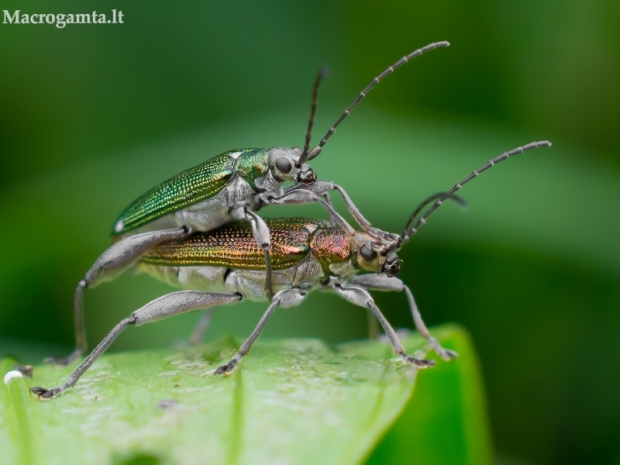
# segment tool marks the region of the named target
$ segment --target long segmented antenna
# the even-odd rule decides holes
[[[457,203],[463,208],[467,206],[467,202],[461,197],[456,195],[451,195],[446,192],[440,192],[430,196],[421,202],[411,215],[405,225],[401,234],[401,238],[405,237],[409,228],[415,219],[425,206],[433,201],[441,198],[443,202],[443,200],[449,199],[453,200]]]
[[[546,140],[531,143],[504,153],[497,157],[489,161],[479,169],[474,171],[468,176],[458,183],[441,198],[436,201],[420,218],[412,228],[408,231],[403,231],[398,245],[402,245],[407,242],[410,237],[417,233],[419,228],[426,223],[426,219],[438,208],[442,205],[444,200],[454,194],[467,183],[478,176],[479,174],[492,167],[496,164],[507,159],[512,156],[522,153],[525,151],[541,147],[549,147],[553,144]]]
[[[323,78],[328,74],[329,70],[327,67],[323,67],[318,73],[314,84],[311,105],[311,111],[308,123],[308,127],[307,132],[305,138],[305,143],[302,154],[299,159],[299,163],[302,164],[307,161],[310,144],[311,136],[317,104],[318,90],[321,82]]]
[[[328,131],[318,145],[310,151],[308,158],[312,159],[319,155],[323,147],[339,125],[350,113],[367,94],[371,90],[385,77],[393,72],[398,68],[409,62],[410,60],[436,48],[447,47],[450,45],[448,41],[440,41],[442,42],[432,43],[414,51],[408,55],[404,56],[398,61],[389,67],[371,81],[371,83],[364,89],[360,93],[350,106],[345,110],[335,123]]]

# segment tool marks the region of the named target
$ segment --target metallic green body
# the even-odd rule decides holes
[[[238,149],[222,153],[197,166],[182,172],[158,185],[131,203],[116,220],[112,236],[121,235],[147,224],[170,213],[177,211],[217,195],[224,189],[235,174],[242,177],[256,190],[255,179],[265,175],[268,169],[268,161],[269,149]],[[241,153],[237,158],[230,155],[236,153]]]
[[[141,263],[169,266],[221,266],[242,269],[265,270],[264,250],[253,239],[251,225],[247,222],[232,222],[208,232],[197,232],[187,238],[169,241],[160,244],[143,255],[140,259]],[[324,221],[305,218],[274,218],[266,220],[271,235],[271,261],[274,270],[287,269],[301,262],[312,252],[311,245],[315,231],[332,231],[336,233],[341,230],[329,227]]]

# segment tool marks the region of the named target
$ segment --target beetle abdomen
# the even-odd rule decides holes
[[[190,266],[199,265],[222,266],[239,269],[265,270],[265,258],[263,249],[255,242],[249,222],[233,222],[209,232],[197,232],[185,239],[169,241],[160,244],[141,257],[142,263],[176,266]],[[299,263],[310,254],[310,236],[317,228],[325,225],[322,221],[303,218],[275,218],[266,220],[271,235],[271,261],[274,270],[283,270]]]

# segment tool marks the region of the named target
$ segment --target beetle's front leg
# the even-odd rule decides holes
[[[458,357],[458,354],[454,351],[443,348],[437,340],[430,333],[423,320],[412,293],[410,289],[399,279],[395,277],[391,277],[381,274],[369,274],[365,275],[356,276],[351,280],[355,284],[360,285],[369,290],[388,291],[396,291],[405,292],[417,331],[430,343],[436,353],[445,360],[450,360]]]
[[[231,210],[231,216],[235,219],[249,221],[251,225],[253,237],[257,244],[259,244],[263,250],[265,255],[266,276],[265,283],[265,291],[269,301],[272,301],[274,294],[272,280],[272,267],[270,251],[271,247],[269,230],[264,220],[250,209],[248,205],[244,205]]]
[[[34,387],[29,390],[41,400],[47,400],[57,396],[76,384],[82,375],[86,372],[99,356],[103,354],[123,330],[129,325],[141,325],[170,317],[182,313],[204,309],[220,305],[236,303],[242,299],[241,294],[226,294],[195,291],[178,291],[163,296],[156,299],[137,310],[114,327],[93,351],[69,377],[65,383],[51,389],[47,389],[40,387]]]
[[[345,219],[340,214],[335,211],[333,207],[320,196],[311,191],[301,188],[290,190],[280,197],[274,197],[270,196],[262,201],[271,205],[294,204],[302,204],[316,202],[322,205],[330,214],[331,221],[336,223],[340,227],[348,234],[355,234],[355,229],[349,225]]]
[[[149,232],[134,235],[123,238],[111,246],[98,258],[84,277],[77,285],[74,296],[74,317],[76,348],[67,358],[47,358],[47,362],[65,365],[80,357],[87,349],[87,344],[83,313],[83,289],[92,288],[103,282],[112,280],[132,265],[144,253],[152,247],[166,240],[182,237],[188,234],[188,229],[184,227],[172,229]]]
[[[329,194],[330,193],[326,193],[321,196],[327,205],[333,210],[334,208],[333,203]],[[330,226],[334,228],[338,226],[337,220],[331,212],[329,212],[330,220]]]
[[[354,304],[371,310],[374,314],[383,328],[396,353],[400,355],[404,362],[411,363],[418,368],[426,368],[434,366],[435,362],[431,360],[419,359],[411,356],[406,353],[395,331],[375,303],[368,291],[361,287],[353,286],[345,286],[339,283],[334,283],[332,287],[338,294],[348,301]]]
[[[285,190],[284,196],[291,192],[298,190],[310,191],[319,196],[323,197],[327,195],[331,192],[336,191],[340,193],[348,210],[358,224],[364,231],[368,231],[371,227],[371,223],[363,216],[350,197],[342,187],[330,181],[324,181],[316,180],[315,182],[308,184],[297,184]],[[314,201],[309,198],[308,202]],[[329,200],[328,203],[332,204]]]

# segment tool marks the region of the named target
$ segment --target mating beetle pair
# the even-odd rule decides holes
[[[235,303],[244,299],[270,301],[268,308],[255,329],[234,357],[216,370],[216,374],[229,374],[247,353],[276,307],[298,306],[313,289],[321,288],[337,293],[350,302],[370,309],[378,319],[396,352],[407,362],[421,368],[432,366],[432,361],[416,359],[405,353],[394,331],[369,294],[369,290],[389,290],[405,292],[418,330],[442,358],[449,360],[457,355],[441,347],[425,327],[410,289],[395,276],[400,270],[399,250],[438,207],[447,199],[463,203],[455,194],[463,185],[494,164],[526,150],[550,144],[546,141],[533,143],[502,154],[468,176],[449,191],[429,197],[411,215],[400,236],[371,227],[341,187],[331,182],[317,180],[307,161],[317,156],[337,126],[380,80],[411,59],[435,48],[448,46],[447,41],[431,44],[404,57],[375,78],[345,111],[315,148],[310,151],[310,139],[316,106],[316,97],[323,72],[319,73],[315,83],[308,129],[304,148],[243,149],[226,152],[159,185],[135,201],[123,212],[114,225],[115,243],[101,255],[77,286],[74,302],[77,349],[66,359],[55,359],[60,363],[69,363],[87,350],[83,323],[82,290],[113,278],[132,266],[186,290],[170,293],[149,303],[118,324],[64,383],[50,390],[38,387],[31,390],[42,399],[54,397],[74,385],[100,354],[104,352],[125,327],[154,321],[185,312],[208,309],[191,339],[199,343],[212,311],[216,305]],[[302,218],[280,218],[265,221],[254,212],[267,205],[318,202],[328,211],[331,222]],[[331,206],[329,191],[339,191],[360,230],[353,228]],[[282,188],[285,181],[296,182],[291,188]],[[432,206],[421,216],[422,209],[432,201]],[[360,270],[372,273],[358,276]]]

